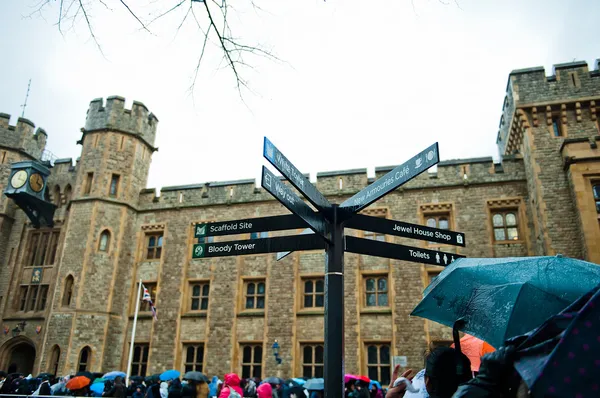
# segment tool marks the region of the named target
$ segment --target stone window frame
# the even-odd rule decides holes
[[[268,285],[267,280],[269,279],[265,276],[242,276],[240,279],[240,288],[241,290],[239,296],[240,298],[238,304],[239,309],[238,314],[243,314],[260,316],[264,316],[267,308],[268,302],[267,291],[268,293]],[[247,292],[247,288],[250,283],[264,283],[265,288],[264,295],[260,295],[257,293],[252,294],[255,299],[258,297],[264,297],[264,304],[263,308],[256,308],[256,300],[254,308],[246,308]],[[256,285],[256,290],[258,287]]]
[[[434,228],[442,229],[437,226],[439,224],[439,219],[443,217],[447,218],[448,224],[448,229],[446,230],[454,231],[456,227],[455,219],[454,202],[441,202],[439,203],[427,203],[419,204],[419,209],[418,209],[420,224],[424,226],[428,226],[427,221],[431,218],[435,218],[437,223]],[[434,247],[438,248],[443,247],[449,247],[452,245],[436,242],[423,241],[423,244],[427,247]]]
[[[147,225],[142,225],[141,229],[143,233],[142,238],[143,240],[141,244],[140,255],[140,261],[145,262],[150,262],[154,261],[161,262],[165,254],[166,238],[166,224],[145,224]],[[158,236],[162,237],[160,255],[159,257],[148,258],[148,249],[149,241],[152,236],[156,237]],[[158,247],[157,245],[152,247]]]
[[[559,109],[552,109],[553,107],[549,105],[546,106],[546,124],[551,138],[556,139],[567,138],[568,136],[567,104],[561,104]],[[559,135],[554,134],[557,128]]]
[[[488,233],[489,240],[493,245],[526,244],[526,225],[525,227],[526,219],[524,215],[524,200],[519,197],[510,197],[512,198],[489,199],[486,202]],[[515,212],[517,219],[517,227],[519,239],[515,240],[495,240],[493,221],[493,215],[497,212],[501,212],[505,213],[510,212]]]
[[[239,375],[244,379],[244,367],[250,366],[250,377],[254,377],[255,373],[254,371],[257,366],[260,367],[260,373],[256,377],[263,378],[263,374],[265,370],[265,360],[267,356],[265,356],[265,345],[263,341],[244,341],[238,343],[239,355],[238,365]],[[252,347],[250,362],[244,362],[244,351],[245,347]],[[256,362],[255,357],[255,351],[258,346],[261,350],[261,355],[260,362]]]
[[[86,197],[91,195],[93,189],[94,177],[94,173],[93,171],[89,171],[84,174],[81,188],[82,196]]]
[[[305,307],[304,304],[305,294],[304,290],[305,286],[305,282],[310,281],[314,281],[323,280],[323,285],[325,282],[325,275],[322,273],[312,273],[308,274],[303,274],[298,276],[297,297],[298,302],[297,311],[298,314],[310,314],[308,315],[317,314],[324,314],[324,305],[321,307],[314,306],[310,307]],[[317,293],[313,291],[313,301]],[[325,293],[324,294],[325,289],[323,289],[323,301]],[[314,291],[314,284],[313,289]]]
[[[98,236],[97,248],[97,252],[109,254],[111,250],[112,231],[111,228],[105,227],[106,228],[102,228],[101,232]],[[106,243],[103,249],[103,237],[106,236]]]
[[[19,293],[16,297],[16,311],[24,313],[37,313],[44,312],[49,304],[48,295],[50,289],[49,284],[23,284],[19,285]],[[29,309],[33,306],[33,309]]]
[[[298,341],[298,350],[296,358],[298,357],[296,374],[301,375],[301,377],[305,376],[304,371],[306,367],[311,367],[310,371],[311,375],[309,378],[324,377],[324,340],[312,341]],[[323,351],[323,355],[322,362],[316,362],[316,350],[319,346]],[[311,348],[311,352],[312,358],[311,362],[305,362],[305,348]],[[317,367],[322,367],[322,372],[320,376],[315,371]]]
[[[46,228],[48,229],[30,230],[26,242],[26,251],[23,257],[24,260],[23,265],[24,268],[35,267],[53,267],[57,260],[57,255],[59,250],[60,232],[60,228]],[[46,238],[45,244],[42,251],[39,251],[40,239]],[[53,258],[51,263],[44,264],[48,258]],[[42,262],[42,264],[35,264],[38,262]],[[36,246],[35,250],[32,246]]]
[[[75,278],[72,274],[68,274],[63,283],[63,287],[61,297],[61,308],[68,308],[70,307],[74,297]],[[67,296],[70,290],[70,297]]]
[[[389,367],[389,373],[388,378],[391,380],[393,369],[393,358],[395,353],[393,345],[390,340],[363,340],[362,345],[362,359],[360,366],[361,370],[361,374],[367,375],[369,378],[369,367],[377,367],[378,378],[374,379],[380,381],[383,386],[385,381],[381,379],[382,368],[386,366]],[[377,347],[377,363],[370,363],[369,361],[368,350],[371,346]],[[388,346],[389,350],[389,364],[383,363],[381,361],[381,347]]]
[[[193,313],[207,313],[210,305],[211,299],[210,295],[212,290],[210,284],[211,286],[211,280],[206,278],[200,279],[194,279],[188,280],[187,288],[186,301],[186,312]],[[199,301],[199,309],[196,310],[192,309],[192,302],[196,296],[193,295],[193,289],[195,285],[200,285],[200,295],[197,297]],[[207,303],[207,309],[201,309],[202,299],[206,299]],[[208,295],[204,296],[203,292],[204,286],[208,286]]]
[[[133,343],[134,347],[133,352],[131,368],[131,375],[133,376],[135,375],[146,376],[148,372],[148,367],[150,356],[150,342],[137,341]],[[138,361],[135,360],[135,352],[137,347],[141,348],[140,349],[140,357]],[[140,374],[140,372],[145,365],[145,371],[143,375]],[[136,366],[139,367],[137,372],[133,372]],[[146,354],[144,362],[144,348]]]
[[[360,272],[360,285],[359,290],[360,300],[360,304],[359,308],[361,313],[369,313],[374,312],[378,313],[383,312],[387,313],[392,311],[392,307],[390,303],[393,301],[392,292],[393,290],[390,283],[392,274],[389,269],[387,270],[364,270]],[[384,276],[387,280],[387,306],[367,306],[366,302],[367,296],[366,283],[369,278],[376,278],[376,302],[378,302],[379,292],[377,285],[377,280]]]
[[[600,220],[600,179],[596,178],[594,178],[590,179],[590,183],[592,192],[592,199],[595,205],[595,209],[598,216],[598,220]],[[598,186],[598,192],[596,193],[594,188]]]
[[[92,369],[93,361],[93,351],[90,345],[86,345],[80,349],[77,358],[76,369],[77,367],[77,372],[84,371],[89,371],[89,369]],[[86,357],[84,362],[82,357],[84,352],[87,352]],[[84,367],[82,371],[82,366]]]
[[[188,373],[188,366],[192,367],[189,371],[196,371],[203,372],[206,367],[206,345],[205,341],[182,341],[182,347],[181,366],[182,374]],[[187,356],[187,350],[190,348],[194,348],[194,356],[193,360],[189,363]],[[198,348],[202,347],[202,358],[200,362],[198,362]],[[198,364],[201,367],[198,370]]]
[[[61,356],[61,350],[59,344],[55,344],[50,348],[48,357],[49,357],[47,365],[47,371],[52,374],[57,375],[59,374],[58,370],[59,368]]]
[[[111,198],[118,198],[121,186],[121,177],[122,177],[120,173],[111,173],[110,179],[108,185],[107,196]],[[113,181],[116,181],[115,188],[113,194]]]

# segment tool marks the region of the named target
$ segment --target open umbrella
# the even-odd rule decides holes
[[[206,377],[203,373],[196,371],[192,371],[185,373],[185,374],[183,378],[185,380],[189,380],[208,383],[208,379]]]
[[[322,378],[314,378],[308,380],[303,387],[307,390],[324,390],[324,379]]]
[[[292,381],[293,381],[298,385],[303,387],[306,382],[306,380],[298,378],[293,378]]]
[[[375,380],[371,380],[369,384],[369,389],[371,389],[374,384],[379,390],[382,390],[381,384],[377,381]]]
[[[411,314],[432,320],[450,327],[458,320],[462,319],[465,323],[461,330],[481,339],[496,347],[501,347],[508,338],[524,334],[542,324],[548,317],[561,311],[580,296],[600,283],[600,267],[594,264],[579,260],[558,256],[554,257],[496,258],[489,259],[477,258],[462,258],[452,263],[425,289],[424,297]]]
[[[528,334],[527,339],[518,346],[517,357],[514,366],[531,391],[532,396],[557,397],[595,397],[599,396],[600,384],[598,373],[600,366],[600,337],[598,332],[600,325],[600,284],[559,314],[547,320],[542,326]],[[514,338],[515,343],[522,338]]]
[[[344,379],[344,383],[354,382],[355,381],[359,379],[359,376],[354,375],[350,374],[345,374]]]
[[[90,390],[96,394],[98,394],[101,396],[104,391],[104,384],[102,383],[95,383],[91,385]]]
[[[283,380],[281,378],[275,377],[267,377],[267,378],[263,380],[263,383],[275,384],[279,384],[279,385],[283,384]]]
[[[90,372],[85,371],[81,371],[77,373],[76,376],[83,376],[91,380],[94,380],[96,377]]]
[[[97,379],[93,380],[92,384],[103,383],[107,380],[103,378],[95,378]]]
[[[102,376],[105,380],[113,380],[117,377],[121,377],[125,378],[126,377],[126,373],[119,371],[112,371],[107,373]]]
[[[468,334],[465,334],[460,340],[460,344],[461,352],[466,355],[469,359],[471,363],[471,372],[478,372],[480,367],[481,361],[481,357],[486,354],[496,350],[490,345],[482,340]],[[456,346],[452,343],[451,348],[453,348]]]
[[[54,375],[50,373],[40,373],[37,377],[37,378],[44,379],[50,379],[54,378]]]
[[[180,372],[176,370],[167,370],[160,375],[160,380],[163,381],[172,380],[180,377]]]
[[[87,386],[91,383],[90,379],[84,376],[76,376],[68,381],[66,385],[66,388],[72,391],[81,389]]]

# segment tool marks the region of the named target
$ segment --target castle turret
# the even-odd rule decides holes
[[[48,332],[48,339],[60,347],[71,347],[60,364],[61,374],[77,372],[76,364],[86,363],[96,371],[120,369],[125,335],[113,331],[126,329],[130,310],[128,293],[132,284],[137,239],[135,227],[139,194],[146,186],[155,136],[158,120],[141,102],[133,102],[132,109],[124,109],[125,98],[115,96],[107,98],[105,105],[101,98],[91,101],[81,139],[82,151],[76,169],[77,176],[69,211],[69,218],[65,235],[65,250],[61,260],[58,282],[62,288],[56,290]],[[51,359],[51,352],[46,352],[42,365]]]
[[[600,262],[600,251],[597,246],[600,236],[596,225],[582,223],[583,218],[595,219],[597,215],[592,188],[599,183],[600,159],[597,142],[600,138],[596,107],[600,102],[600,61],[596,61],[595,70],[590,71],[586,62],[576,62],[554,65],[552,76],[547,77],[543,67],[514,70],[509,77],[497,141],[501,155],[520,154],[524,158],[530,195],[529,202],[533,215],[534,231],[533,241],[536,255],[561,254]]]

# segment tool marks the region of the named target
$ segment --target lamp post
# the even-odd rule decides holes
[[[279,349],[280,347],[277,340],[276,339],[274,343],[272,346],[273,354],[277,363],[280,364],[282,363],[282,360],[279,356]]]

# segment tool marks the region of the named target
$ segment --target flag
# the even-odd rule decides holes
[[[143,301],[147,301],[148,303],[154,319],[157,320],[157,314],[156,307],[155,307],[150,294],[147,288],[142,284],[143,292],[142,302]]]

